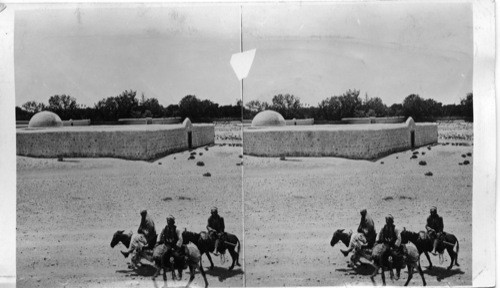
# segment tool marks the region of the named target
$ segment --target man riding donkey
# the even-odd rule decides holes
[[[341,250],[344,256],[348,256],[349,252],[354,251],[352,250],[357,249],[372,248],[376,240],[376,235],[374,222],[370,215],[369,216],[366,209],[362,209],[360,212],[361,216],[361,220],[357,232],[361,234],[355,235],[352,237],[358,237],[352,240],[347,250]]]
[[[377,237],[377,243],[382,243],[387,245],[389,249],[381,256],[384,261],[389,263],[389,267],[392,271],[393,262],[402,262],[405,252],[405,246],[401,244],[401,236],[399,230],[395,228],[393,215],[389,214],[385,219],[386,223],[379,233]],[[388,261],[390,256],[392,257],[392,261]],[[395,279],[397,280],[399,277],[399,272]]]
[[[156,243],[157,234],[156,233],[154,221],[153,221],[151,216],[147,212],[147,210],[142,210],[140,213],[141,217],[141,221],[137,233],[143,234],[147,243],[138,243],[135,245],[130,245],[129,251],[124,252],[120,251],[126,259],[129,254],[133,252],[137,249],[140,251],[147,249],[153,249]]]
[[[432,253],[433,255],[437,255],[436,248],[437,250],[438,245],[441,241],[443,236],[444,236],[443,232],[444,226],[443,222],[443,218],[437,214],[437,209],[434,205],[430,210],[430,214],[428,218],[427,217],[427,222],[426,229],[429,236],[434,240]]]
[[[219,215],[217,207],[213,207],[211,210],[211,215],[208,219],[208,223],[206,227],[209,234],[212,239],[216,238],[215,245],[215,255],[225,252],[224,245],[225,233],[225,229],[224,218]],[[223,245],[220,245],[221,240]],[[219,250],[219,244],[221,247]]]
[[[171,214],[166,218],[167,224],[163,230],[162,230],[157,243],[157,247],[154,251],[154,258],[160,258],[163,262],[163,256],[167,251],[171,250],[174,258],[182,257],[186,257],[183,244],[182,234],[180,230],[176,227],[175,223],[175,219]],[[160,267],[168,266],[172,268],[173,273],[173,267],[170,262],[168,263],[161,263]],[[155,277],[159,275],[160,269],[158,269],[154,276]]]

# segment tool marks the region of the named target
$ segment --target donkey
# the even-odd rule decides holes
[[[199,233],[192,232],[185,230],[182,234],[184,244],[190,242],[196,245],[200,251],[201,255],[205,254],[209,260],[211,265],[209,269],[213,269],[214,265],[210,255],[215,249],[215,239],[209,236],[209,233],[203,231]],[[232,258],[232,263],[228,270],[232,270],[236,264],[237,266],[241,266],[239,262],[240,244],[239,239],[235,235],[228,233],[224,233],[219,242],[218,252],[224,253],[227,248]]]
[[[402,243],[412,242],[417,248],[419,253],[420,254],[424,253],[429,263],[429,269],[432,269],[433,266],[428,252],[431,252],[433,249],[434,238],[433,240],[426,231],[414,232],[404,229],[401,233],[401,237]],[[438,253],[442,254],[446,248],[446,250],[451,258],[451,262],[447,270],[450,270],[454,265],[459,266],[457,259],[458,259],[459,245],[458,239],[452,234],[443,232],[443,238],[441,242],[436,249]],[[455,253],[454,249],[455,245],[457,247]]]
[[[381,277],[382,276],[383,285],[385,285],[385,276],[384,269],[393,266],[396,267],[398,279],[400,274],[400,269],[406,264],[408,267],[408,278],[405,287],[413,277],[413,270],[416,266],[423,281],[423,285],[426,285],[425,279],[418,263],[419,263],[419,255],[417,249],[411,246],[406,246],[406,251],[403,257],[403,263],[394,263],[395,265],[391,263],[387,263],[383,257],[388,251],[389,247],[385,244],[375,244],[372,250],[369,249],[355,250],[351,258],[351,262],[355,267],[357,263],[361,264],[360,258],[366,259],[375,269],[374,273],[371,276],[371,281],[375,284],[374,278],[378,273],[381,267],[382,269]],[[337,229],[334,233],[330,243],[332,247],[340,241],[344,243],[348,248],[353,235],[352,231],[347,232],[343,229]],[[393,278],[393,271],[389,268],[391,279]]]
[[[153,254],[152,249],[142,249],[143,246],[147,245],[147,240],[143,234],[135,233],[131,231],[124,233],[124,230],[119,230],[114,233],[110,245],[113,249],[117,244],[121,243],[127,248],[131,247],[133,250],[132,252],[131,263],[128,268],[134,269],[138,267],[142,258],[154,263]],[[128,252],[121,252],[126,257]]]
[[[201,262],[201,256],[200,252],[196,246],[191,244],[187,244],[189,245],[184,245],[182,249],[185,249],[185,256],[180,256],[175,254],[172,249],[168,249],[162,254],[160,262],[160,267],[157,271],[153,277],[153,282],[159,274],[161,268],[163,268],[163,279],[166,285],[167,280],[166,273],[167,268],[171,263],[172,271],[172,279],[175,280],[175,274],[174,270],[177,269],[179,273],[179,279],[182,279],[182,270],[188,267],[190,271],[190,277],[185,287],[188,288],[194,279],[195,277],[195,270],[198,269],[203,277],[205,284],[205,288],[209,287],[208,286],[208,282],[206,278],[206,275]]]
[[[378,273],[379,269],[382,268],[382,272],[381,274],[384,287],[386,285],[385,280],[384,267],[389,267],[391,278],[393,280],[393,274],[392,267],[395,266],[397,273],[398,279],[402,267],[403,269],[405,264],[408,268],[408,278],[404,285],[404,287],[408,285],[413,276],[413,270],[416,268],[419,273],[421,277],[423,282],[423,286],[426,286],[426,282],[423,273],[419,264],[420,260],[419,254],[417,248],[410,246],[405,246],[403,250],[405,250],[400,261],[395,261],[394,257],[383,257],[390,252],[390,247],[386,244],[381,243],[379,244],[375,244],[373,248],[371,257],[372,265],[375,269],[374,273],[370,277],[374,285],[376,284],[374,278]]]
[[[330,244],[333,248],[340,240],[346,247],[351,247],[351,240],[357,237],[350,229],[348,232],[344,232],[346,229],[339,229],[334,232]],[[370,255],[372,250],[366,249],[355,249],[352,254],[350,261],[349,267],[355,268],[361,265],[362,263],[360,260],[362,257],[370,261],[371,260]]]
[[[205,254],[210,262],[210,270],[214,269],[214,265],[210,253],[215,250],[215,242],[210,239],[207,232],[201,231],[203,232],[197,233],[188,231],[185,229],[182,234],[183,242],[184,245],[190,242],[196,245],[199,250],[201,255]]]

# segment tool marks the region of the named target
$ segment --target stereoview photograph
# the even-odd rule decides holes
[[[481,119],[473,112],[475,72],[473,2],[367,2],[142,4],[18,4],[15,9],[13,44],[15,86],[16,214],[16,287],[209,287],[346,286],[473,286],[473,211],[473,175],[476,182],[474,123]]]

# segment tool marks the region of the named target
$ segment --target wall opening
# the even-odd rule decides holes
[[[411,135],[410,133],[411,147],[412,149],[415,148],[415,131],[410,131]]]
[[[188,148],[191,149],[192,149],[192,131],[188,131],[187,134],[188,132]]]

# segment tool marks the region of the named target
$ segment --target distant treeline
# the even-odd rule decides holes
[[[93,124],[117,122],[121,118],[138,118],[151,117],[155,118],[172,117],[190,118],[194,122],[206,122],[218,119],[241,119],[242,113],[244,119],[252,119],[258,112],[268,109],[274,110],[282,114],[285,119],[313,118],[319,121],[337,121],[349,117],[373,117],[410,116],[416,121],[432,121],[438,118],[447,117],[457,117],[469,121],[473,120],[473,94],[469,93],[461,100],[460,104],[453,104],[445,105],[432,99],[425,99],[415,94],[408,95],[401,104],[394,104],[388,107],[379,97],[370,98],[366,93],[364,99],[359,96],[359,90],[348,90],[343,95],[329,97],[323,100],[316,106],[310,106],[302,104],[299,97],[289,94],[280,94],[273,96],[271,104],[255,100],[249,102],[242,106],[242,101],[238,100],[235,105],[226,105],[222,106],[209,100],[200,100],[194,95],[187,95],[177,104],[172,104],[165,107],[160,104],[156,98],[146,98],[143,93],[138,99],[136,91],[126,90],[117,96],[105,98],[96,103],[93,108],[77,104],[76,98],[64,94],[51,96],[48,101],[48,105],[33,101],[28,101],[20,107],[16,106],[16,120],[28,120],[37,112],[47,110],[54,112],[60,116],[62,120],[91,119]]]

